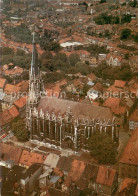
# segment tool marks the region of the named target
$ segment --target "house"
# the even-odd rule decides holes
[[[108,107],[110,107],[113,114],[118,115],[122,115],[120,116],[124,115],[127,110],[126,105],[122,103],[120,98],[116,97],[111,97],[107,98],[103,104],[103,106]]]
[[[138,71],[138,56],[132,56],[134,57],[130,57],[129,64],[131,69],[133,73],[137,73]]]
[[[99,97],[99,92],[95,90],[92,88],[90,88],[87,93],[87,96],[90,100],[92,102]]]
[[[26,167],[27,168],[32,165],[32,164],[37,163],[43,164],[46,158],[46,155],[43,155],[39,153],[27,151],[28,150],[23,150],[19,161],[19,165],[22,166]]]
[[[24,80],[15,85],[18,87],[19,87],[21,92],[26,93],[28,92],[29,86],[29,81],[26,81]]]
[[[121,158],[119,162],[119,180],[126,178],[124,177],[133,179],[137,180],[138,163],[138,128],[136,128],[133,132],[129,139],[129,140],[125,148]]]
[[[10,84],[6,84],[4,89],[4,93],[11,96],[13,95],[17,95],[16,96],[20,93],[21,87],[19,87],[15,85]]]
[[[61,156],[58,162],[56,167],[58,168],[62,171],[63,171],[66,176],[69,172],[72,166],[73,159],[69,157],[62,156],[62,158]]]
[[[110,168],[103,166],[99,166],[99,168],[96,180],[96,191],[98,194],[99,195],[105,195],[110,196],[117,190],[118,184],[118,176],[117,171],[111,168]]]
[[[3,166],[0,166],[1,176],[1,195],[15,195],[19,194],[20,191],[18,189],[17,182],[19,181],[23,171],[25,171],[25,168],[22,167],[17,165],[15,165],[11,168],[7,168]]]
[[[92,73],[91,73],[88,75],[87,76],[88,81],[93,82],[94,83],[97,79],[97,77]]]
[[[129,129],[130,133],[135,130],[138,126],[138,109],[134,110],[136,111],[133,111],[129,118]]]
[[[76,183],[79,181],[83,173],[85,168],[85,164],[84,161],[77,160],[73,160],[71,166],[71,168],[69,172],[65,181],[63,182],[62,187],[62,191],[66,191],[65,192],[73,189],[73,187],[75,184]]]
[[[0,92],[3,92],[7,81],[5,80],[7,79],[1,78],[0,79]]]
[[[114,85],[117,89],[118,88],[123,89],[125,87],[126,83],[125,81],[119,80],[115,80]]]
[[[26,106],[26,103],[27,97],[22,97],[18,99],[13,103],[15,105],[19,111],[20,112],[24,110]]]
[[[58,162],[60,157],[59,156],[59,155],[53,153],[49,153],[51,154],[48,154],[43,164],[43,173],[39,178],[39,187],[43,188],[47,186],[48,185],[48,181],[50,174],[56,166]]]
[[[16,76],[20,76],[23,72],[23,68],[21,68],[17,66],[16,65],[13,69],[7,70],[4,72],[5,75],[13,77]]]
[[[63,183],[64,177],[64,173],[58,168],[54,168],[52,172],[50,174],[47,179],[47,186],[56,188],[60,189],[59,188],[61,189],[61,184]]]
[[[19,116],[19,113],[16,107],[14,106],[13,105],[10,109],[4,110],[4,111],[0,113],[0,125],[1,133],[2,135],[2,130],[6,129],[7,126],[8,128],[8,126],[12,119],[13,120],[15,117]]]
[[[75,94],[77,90],[76,89],[75,85],[71,83],[66,86],[66,91],[67,93],[71,93]]]
[[[90,189],[91,191],[92,193],[92,191],[95,192],[96,188],[96,180],[98,172],[99,166],[92,164],[86,163],[86,165],[84,171],[81,176],[79,180],[76,183],[77,189],[83,190]]]
[[[33,164],[26,170],[27,171],[21,174],[23,175],[21,175],[19,184],[21,191],[23,195],[28,195],[28,194],[30,195],[35,189],[38,184],[38,179],[40,175],[41,175],[43,170],[42,165],[43,164],[36,163],[34,164]]]
[[[90,57],[87,61],[89,62],[90,66],[95,67],[98,65],[97,58],[94,56]]]
[[[59,156],[59,155],[51,153],[49,154],[48,154],[44,162],[44,170],[46,170],[46,168],[56,168],[58,162],[60,157]]]
[[[99,62],[102,61],[104,61],[106,58],[106,54],[99,54],[98,57]]]
[[[4,167],[10,168],[14,165],[19,163],[20,158],[22,151],[22,149],[21,148],[10,145],[4,143],[0,143],[0,165],[2,166],[6,166]]]
[[[130,195],[134,195],[135,196],[135,195],[137,184],[136,180],[129,178],[123,178],[125,179],[121,182],[118,196]]]
[[[113,55],[108,54],[106,58],[106,61],[109,66],[121,66],[122,58],[122,56],[117,55],[119,56]]]

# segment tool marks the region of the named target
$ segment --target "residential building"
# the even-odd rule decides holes
[[[138,126],[138,109],[137,109],[133,111],[129,118],[129,127],[130,135]]]
[[[129,140],[125,148],[121,158],[119,162],[119,180],[126,178],[129,178],[137,180],[138,163],[138,150],[137,152],[138,144],[138,128],[136,128],[133,132],[129,139]]]
[[[96,180],[96,193],[97,191],[98,195],[104,196],[103,195],[109,196],[113,195],[113,193],[117,190],[118,184],[118,176],[117,171],[111,168],[110,168],[103,166],[99,166],[98,174]]]

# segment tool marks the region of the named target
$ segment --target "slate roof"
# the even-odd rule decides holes
[[[63,157],[60,158],[58,162],[56,167],[60,169],[61,170],[65,171],[69,171],[70,170],[72,165],[71,165],[73,160],[74,159],[72,159],[68,157],[63,156]]]
[[[90,164],[87,164],[83,173],[81,177],[77,183],[75,184],[82,190],[83,190],[88,187],[89,180],[90,181],[94,183],[96,182],[96,180],[98,172],[98,168],[99,168],[98,166],[93,164],[94,165]]]
[[[60,99],[52,97],[52,98],[51,98],[46,97],[42,98],[39,104],[39,105],[38,109],[42,109],[44,112],[48,111],[52,111],[56,113],[59,110],[61,115],[65,114],[68,110],[69,107],[72,112],[75,120],[76,119],[93,119],[112,120],[112,114],[110,108],[98,106],[95,106],[88,104],[78,102],[70,101],[71,100]]]

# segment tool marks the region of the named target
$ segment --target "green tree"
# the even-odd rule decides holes
[[[128,39],[129,38],[131,34],[131,30],[127,28],[125,29],[121,32],[121,35],[120,39],[123,40]]]
[[[101,0],[100,3],[106,3],[106,0]]]
[[[88,149],[90,150],[91,156],[95,158],[98,162],[100,164],[114,164],[116,161],[117,149],[117,145],[113,142],[111,137],[107,135],[99,133],[94,134],[90,139],[89,137],[88,144]]]
[[[13,55],[14,54],[14,50],[8,47],[5,47],[1,49],[0,50],[1,55]]]
[[[14,134],[17,138],[18,140],[23,141],[27,141],[29,138],[29,133],[25,126],[25,122],[24,124],[23,119],[18,119],[17,117],[17,120],[13,121],[12,126],[12,130]]]
[[[69,58],[69,62],[71,66],[75,66],[76,63],[80,61],[79,55],[75,53],[74,53],[70,55]]]
[[[137,44],[138,43],[138,34],[134,36],[134,40]]]
[[[122,24],[126,23],[130,23],[131,21],[131,15],[123,15],[121,19],[121,23],[124,23]]]

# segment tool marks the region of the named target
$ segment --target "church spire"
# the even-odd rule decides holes
[[[33,39],[32,43],[33,47],[32,50],[32,54],[31,69],[31,76],[36,76],[34,77],[38,76],[39,69],[38,68],[38,55],[36,45],[35,38],[35,34],[33,31]]]

